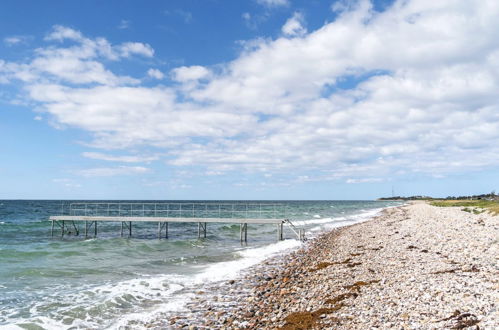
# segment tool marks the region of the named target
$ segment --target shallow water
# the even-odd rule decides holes
[[[242,246],[239,240],[239,225],[229,224],[208,224],[207,239],[197,239],[197,224],[172,223],[169,227],[169,239],[157,240],[157,223],[146,223],[134,225],[133,238],[120,238],[120,223],[99,224],[99,237],[85,240],[80,236],[50,237],[50,227],[49,216],[60,214],[61,201],[0,201],[0,327],[16,325],[24,327],[61,328],[79,327],[86,328],[112,328],[137,320],[145,320],[157,310],[170,311],[181,310],[197,284],[225,280],[236,277],[240,271],[262,261],[270,256],[297,248],[301,244],[289,229],[285,229],[285,241],[276,242],[276,229],[274,225],[248,225],[248,243]],[[295,224],[305,227],[308,237],[328,229],[368,219],[385,207],[396,205],[392,202],[356,201],[281,201],[276,203],[286,208],[286,214]]]

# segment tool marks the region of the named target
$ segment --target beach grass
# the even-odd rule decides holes
[[[495,215],[499,215],[499,201],[483,200],[437,200],[430,202],[431,205],[441,207],[463,207],[463,211],[472,213],[477,214],[487,211]]]

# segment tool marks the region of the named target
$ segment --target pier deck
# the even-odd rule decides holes
[[[198,238],[206,237],[207,223],[228,223],[240,225],[240,242],[247,242],[247,232],[248,224],[272,224],[277,226],[277,240],[283,240],[284,232],[283,228],[286,223],[300,240],[304,240],[304,231],[296,227],[286,218],[282,217],[284,213],[272,204],[230,204],[172,203],[168,204],[148,203],[75,203],[69,205],[67,215],[50,216],[49,220],[52,222],[51,232],[54,236],[54,228],[57,224],[61,229],[61,237],[67,232],[79,235],[79,224],[84,223],[84,236],[88,238],[89,231],[93,229],[93,237],[97,236],[97,224],[101,222],[121,222],[121,236],[127,231],[130,238],[132,234],[132,223],[137,222],[158,222],[158,239],[163,237],[168,238],[168,223],[198,223]]]

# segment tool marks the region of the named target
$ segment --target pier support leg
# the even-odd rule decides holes
[[[64,228],[65,222],[66,221],[62,220],[61,233],[61,237],[65,236],[64,235]]]
[[[85,233],[84,231],[85,239],[86,239],[88,235],[88,228],[87,221],[85,221]]]
[[[129,225],[129,237],[133,236],[132,235],[132,223],[130,220]]]
[[[120,232],[121,237],[123,237],[124,225],[123,221],[122,223],[121,221],[121,234]]]
[[[168,222],[158,222],[158,239],[162,239],[161,238],[163,227],[165,228],[165,238],[168,238]]]
[[[94,237],[97,237],[97,221],[94,221]]]
[[[73,220],[72,222],[73,226],[75,230],[75,236],[79,236],[79,224],[76,224]]]
[[[241,223],[240,226],[240,238],[241,244],[244,240],[244,242],[247,242],[247,223]]]
[[[201,238],[201,232],[203,232],[203,237],[206,238],[206,223],[204,223],[198,222],[198,238]]]
[[[51,223],[51,237],[53,237],[54,233],[54,220],[52,220]]]
[[[279,223],[281,224],[277,224],[277,236],[279,241],[282,241],[283,239],[283,223]]]

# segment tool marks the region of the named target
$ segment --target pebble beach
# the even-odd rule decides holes
[[[188,306],[188,311],[166,318],[161,323],[149,324],[152,328],[229,329],[434,329],[499,329],[499,217],[487,213],[473,214],[457,208],[442,208],[431,206],[423,202],[415,202],[408,205],[384,210],[381,215],[362,223],[340,228],[324,233],[287,255],[272,258],[245,271],[239,279],[222,282],[197,292]]]

